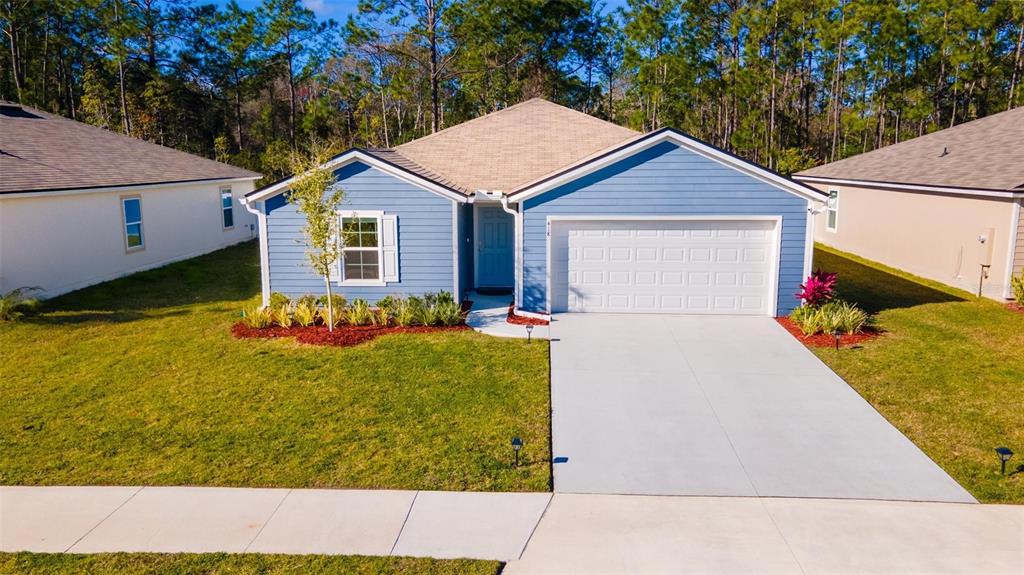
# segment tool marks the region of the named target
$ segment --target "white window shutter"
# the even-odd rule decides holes
[[[339,257],[334,265],[330,269],[329,281],[333,283],[342,281],[341,268],[343,264],[343,256],[339,255]],[[339,233],[335,239],[336,242],[341,243],[340,231],[342,223],[341,214],[337,213],[338,221],[338,225],[337,229]]]
[[[397,215],[391,214],[385,214],[381,216],[381,231],[380,240],[382,249],[383,267],[383,280],[386,282],[399,282]]]

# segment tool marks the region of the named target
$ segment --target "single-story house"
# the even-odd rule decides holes
[[[338,218],[350,239],[331,281],[350,299],[358,297],[373,301],[390,294],[415,294],[446,289],[462,299],[470,290],[508,289],[520,314],[547,316],[551,311],[778,315],[788,313],[798,302],[794,294],[811,267],[812,247],[811,212],[823,206],[824,194],[669,128],[643,134],[540,99],[532,99],[388,150],[351,149],[329,160],[345,198]],[[244,200],[259,213],[264,302],[275,291],[291,296],[324,292],[323,281],[305,264],[301,216],[287,200],[288,179],[248,194]]]
[[[817,241],[952,286],[997,299],[1011,298],[1010,275],[1024,273],[1024,219],[1021,215],[1024,198],[1024,106],[797,173],[794,178],[829,194],[827,209],[817,215],[815,237]]]
[[[201,254],[256,237],[256,218],[238,200],[253,189],[258,173],[207,159],[16,104],[0,103],[0,293],[24,286],[41,286],[45,298],[145,269]]]

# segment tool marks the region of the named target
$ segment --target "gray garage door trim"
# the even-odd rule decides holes
[[[569,311],[569,288],[571,284],[569,277],[569,235],[573,228],[599,229],[601,224],[608,223],[608,229],[632,229],[635,234],[646,224],[649,228],[662,229],[662,233],[677,224],[676,229],[687,230],[686,223],[694,223],[694,227],[703,230],[716,230],[713,224],[722,223],[720,230],[731,229],[744,229],[740,226],[723,224],[752,223],[751,230],[765,231],[761,245],[767,252],[767,261],[761,263],[761,268],[767,272],[765,291],[760,295],[763,305],[755,309],[736,307],[731,311],[725,306],[719,308],[716,302],[703,310],[692,308],[686,305],[676,310],[668,309],[659,302],[652,308],[642,310],[638,304],[626,311],[638,313],[731,313],[773,316],[777,314],[778,287],[782,224],[781,216],[753,215],[653,216],[649,215],[623,216],[591,215],[547,216],[547,268],[546,273],[547,309],[555,311]],[[666,250],[658,249],[655,266],[664,264]],[[704,240],[706,246],[715,244],[713,238]],[[661,246],[663,241],[660,234],[654,244]],[[723,297],[722,301],[727,304],[729,297]],[[629,282],[634,282],[637,278],[631,277]],[[727,245],[729,240],[723,240],[723,245]],[[599,311],[614,311],[609,308]],[[743,298],[735,297],[737,302]]]

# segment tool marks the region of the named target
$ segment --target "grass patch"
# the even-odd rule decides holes
[[[383,574],[402,575],[495,575],[501,571],[503,564],[493,561],[451,560],[399,557],[259,555],[253,554],[165,554],[143,553],[60,554],[17,553],[0,553],[0,573],[15,575],[66,575],[86,573],[93,575],[133,574],[218,575],[292,575],[336,574],[357,575]]]
[[[548,348],[545,342],[497,339],[472,332],[391,335],[351,348],[305,346],[290,340],[234,340],[229,331],[244,303],[255,301],[259,274],[257,247],[250,243],[89,288],[46,302],[43,315],[0,327],[0,348],[4,349],[0,399],[0,485],[185,485],[382,488],[504,491],[542,491],[550,489]],[[525,465],[513,469],[509,443],[511,436],[523,437]]]
[[[877,324],[885,333],[881,338],[847,350],[816,349],[812,350],[980,501],[994,503],[1024,503],[1024,465],[1015,474],[1024,452],[1024,317],[991,300],[975,298],[970,294],[819,245],[815,254],[815,267],[839,273],[838,295],[876,313]],[[1005,477],[1000,475],[995,446],[1006,445],[1018,452]]]

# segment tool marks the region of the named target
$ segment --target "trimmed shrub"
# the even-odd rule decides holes
[[[1019,276],[1015,276],[1011,278],[1011,283],[1015,299],[1017,304],[1024,306],[1024,272]]]
[[[278,292],[273,292],[270,296],[269,303],[269,307],[274,310],[278,310],[281,306],[286,305],[290,305],[291,301],[289,297],[282,293]]]
[[[461,306],[452,300],[439,303],[434,307],[436,320],[440,325],[451,326],[462,324],[463,318]]]
[[[851,334],[860,333],[869,323],[870,319],[869,315],[854,304],[840,300],[834,300],[817,307],[805,306],[798,308],[791,314],[790,318],[801,330],[806,335],[813,335],[821,333],[832,334],[832,333]]]
[[[292,325],[292,311],[290,303],[286,302],[273,309],[273,322],[284,328],[290,328]]]
[[[318,316],[318,308],[315,302],[315,299],[310,296],[309,300],[300,299],[294,308],[293,313],[294,321],[299,325],[305,327],[312,326],[315,322]]]
[[[243,310],[243,316],[242,320],[243,324],[250,328],[261,329],[266,328],[271,326],[274,318],[270,308],[266,308],[256,305]]]
[[[345,317],[347,324],[356,326],[372,325],[375,319],[375,314],[365,299],[357,298],[345,311]]]
[[[402,327],[408,327],[413,325],[417,316],[417,309],[411,300],[414,298],[400,298],[395,300],[392,306],[392,317],[396,325]]]

